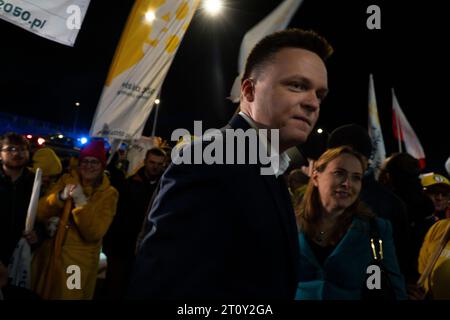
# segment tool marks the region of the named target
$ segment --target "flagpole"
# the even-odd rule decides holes
[[[397,129],[397,134],[398,140],[399,152],[402,153],[402,140],[401,129],[399,119],[399,114],[394,109],[395,115],[395,117]],[[392,87],[392,101],[394,107],[394,99],[396,99],[394,89]]]
[[[154,121],[153,125],[152,132],[151,136],[155,136],[157,121],[159,108],[160,102],[158,98],[157,100],[158,102],[155,101],[156,107]]]

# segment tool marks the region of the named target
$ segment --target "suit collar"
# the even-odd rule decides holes
[[[237,114],[236,114],[229,122],[227,126],[224,128],[242,129],[246,130],[251,128],[251,126],[241,115]]]

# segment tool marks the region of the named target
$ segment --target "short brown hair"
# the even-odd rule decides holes
[[[273,56],[282,49],[287,48],[301,48],[316,53],[324,62],[331,56],[333,49],[326,39],[322,37],[315,32],[311,30],[306,31],[298,28],[294,28],[276,32],[265,37],[252,49],[247,59],[242,81],[250,77],[253,72],[258,72],[262,67],[273,59]]]
[[[30,150],[30,144],[28,140],[23,136],[17,133],[13,132],[8,132],[1,136],[0,137],[0,149],[2,149],[5,143],[7,143],[17,145],[26,146],[27,149]]]
[[[150,154],[161,157],[166,157],[167,155],[165,151],[162,148],[156,147],[150,149],[146,152],[145,159],[149,159],[148,158]]]

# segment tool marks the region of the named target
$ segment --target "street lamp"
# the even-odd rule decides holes
[[[147,11],[145,14],[145,18],[148,23],[152,23],[156,18],[155,12],[153,11]]]
[[[80,104],[79,102],[75,102],[75,114],[73,126],[73,132],[75,135],[76,131],[76,128],[78,119],[78,115]]]
[[[155,99],[154,103],[156,106],[154,121],[152,131],[152,137],[154,137],[155,136],[157,120],[158,116],[159,108],[161,101],[158,97],[157,99]]]
[[[203,3],[203,7],[209,15],[214,16],[218,15],[222,10],[223,8],[223,1],[219,0],[205,0]]]

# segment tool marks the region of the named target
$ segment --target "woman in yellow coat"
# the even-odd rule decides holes
[[[38,210],[38,219],[47,222],[59,218],[56,234],[45,241],[35,254],[32,265],[32,280],[33,290],[45,299],[92,299],[94,294],[102,239],[109,227],[115,214],[118,197],[118,192],[110,185],[109,180],[104,173],[106,157],[103,141],[93,141],[81,151],[78,169],[61,177],[48,195],[40,200]]]
[[[418,270],[421,275],[419,282],[424,289],[428,299],[437,300],[450,300],[450,217],[437,222],[430,228],[425,237],[420,253],[418,263]]]

